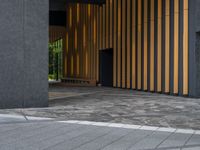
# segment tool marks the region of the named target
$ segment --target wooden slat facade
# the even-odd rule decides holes
[[[140,90],[155,92],[188,95],[189,93],[189,59],[188,55],[189,51],[189,44],[188,40],[189,32],[188,0],[107,0],[105,5],[71,4],[67,4],[67,15],[66,44],[67,51],[64,58],[67,59],[71,58],[74,62],[65,60],[65,64],[69,63],[66,67],[65,76],[68,77],[75,77],[89,79],[95,79],[98,83],[99,77],[99,51],[103,49],[113,48],[113,86],[121,88],[130,88]],[[71,69],[72,73],[66,73],[71,70],[67,66],[70,66],[77,69]],[[181,17],[183,21],[179,21]]]

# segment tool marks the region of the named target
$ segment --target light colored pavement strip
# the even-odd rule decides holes
[[[17,123],[31,121],[49,121],[53,119],[51,118],[43,118],[39,117],[25,116],[22,114],[0,114],[0,124],[9,123]]]
[[[82,96],[91,95],[99,93],[104,93],[104,91],[98,91],[96,92],[92,92],[80,93],[78,94],[74,92],[73,94],[73,92],[69,93],[59,92],[49,92],[49,100],[57,100],[67,98],[77,97]]]
[[[173,132],[177,133],[188,134],[195,134],[200,135],[200,130],[183,129],[167,128],[162,127],[146,126],[137,125],[123,124],[111,123],[103,122],[99,122],[83,121],[74,120],[70,120],[68,121],[60,121],[58,122],[67,123],[71,123],[87,125],[101,126],[110,127],[123,128],[132,129],[147,130],[152,131],[169,132],[173,133]]]

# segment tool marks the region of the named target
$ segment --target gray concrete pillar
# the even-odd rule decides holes
[[[48,106],[48,26],[49,0],[0,0],[0,67],[0,108],[30,107],[41,107]]]
[[[189,91],[190,95],[188,96],[195,97],[200,97],[200,8],[200,1],[198,0],[189,0],[189,55]]]

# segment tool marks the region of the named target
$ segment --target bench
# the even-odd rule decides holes
[[[87,79],[77,78],[62,78],[61,81],[61,83],[69,85],[84,86],[96,86],[96,80]]]

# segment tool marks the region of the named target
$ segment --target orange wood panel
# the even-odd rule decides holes
[[[130,65],[131,63],[130,59],[131,55],[130,57],[131,52],[130,54],[131,48],[131,0],[127,0],[127,27],[126,25],[127,31],[127,57],[126,62],[127,66],[126,64],[127,69],[125,70],[127,70],[126,73],[127,77],[125,78],[127,78],[126,83],[127,88],[130,88],[131,86],[131,75],[130,68],[131,70],[130,66],[132,65]]]
[[[103,49],[107,48],[106,47],[106,7],[107,6],[103,5],[103,21],[102,19],[103,27],[103,38],[102,36],[103,42]]]
[[[100,35],[99,36],[100,48],[98,49],[102,49],[103,47],[103,27],[102,23],[104,22],[102,21],[103,15],[103,7],[100,7],[100,13],[99,17],[100,15],[99,22],[99,26],[100,30],[99,28],[100,34],[99,32]]]
[[[174,88],[173,90],[174,94],[178,94],[179,90],[178,92],[178,82],[179,70],[178,72],[179,66],[178,67],[179,57],[179,0],[174,0]]]
[[[140,0],[138,0],[138,17],[136,18],[138,18],[137,22],[138,20],[137,33],[137,89],[140,90],[141,90],[142,86],[141,83],[142,79],[141,81],[142,77],[142,63],[141,59],[142,51],[142,40],[141,42],[142,34],[142,28],[141,30],[142,24],[142,1]]]
[[[97,46],[98,48],[97,39],[97,7],[99,7],[95,5],[94,8],[94,20],[93,27],[94,25],[93,29],[93,33],[94,39],[93,38],[94,46],[94,56],[93,54],[94,60],[94,64],[93,68],[94,72],[94,79],[97,80]]]
[[[118,56],[117,60],[118,64],[118,87],[121,87],[121,0],[118,0],[118,55],[116,56]]]
[[[79,54],[77,52],[77,76],[81,75],[80,74],[80,67],[79,64],[80,66],[79,62],[80,64]]]
[[[188,33],[189,28],[188,27],[188,1],[190,0],[184,0],[183,19],[183,24],[184,22],[183,27],[183,95],[188,95],[188,77],[189,79],[188,74],[189,74],[188,67],[189,62],[188,57],[189,53],[188,38],[189,34]]]
[[[96,55],[97,60],[96,64],[97,62],[96,66],[97,70],[96,68],[97,73],[96,71],[97,75],[97,83],[99,80],[99,56],[100,42],[100,33],[101,35],[100,30],[100,8],[101,7],[97,6],[97,32],[96,30],[97,36],[98,45],[97,48],[96,53],[97,57]]]
[[[144,67],[143,74],[143,90],[147,90],[148,89],[147,86],[147,70],[148,54],[148,0],[144,0],[144,23],[143,36],[144,40],[143,47],[144,45],[143,60],[143,69]]]
[[[110,0],[110,2],[109,7],[110,5],[109,9],[110,13],[110,18],[109,19],[110,21],[109,28],[110,26],[109,31],[110,35],[109,36],[110,40],[109,38],[110,43],[109,47],[112,48],[113,48],[113,1],[117,1],[115,0]]]
[[[157,40],[157,92],[161,92],[162,91],[161,87],[162,81],[161,82],[162,78],[162,67],[161,69],[162,65],[162,59],[161,61],[162,57],[162,0],[159,0],[158,3],[158,17],[157,15],[158,19],[157,26],[158,27]]]
[[[116,87],[117,87],[117,34],[118,36],[117,31],[117,0],[114,0],[113,2],[114,8],[113,6],[114,10],[114,34],[113,32],[114,37],[112,38],[114,38],[113,49],[113,62],[114,60],[113,69],[113,86]]]
[[[132,0],[132,88],[135,89],[136,89],[136,0]]]
[[[126,24],[126,0],[122,0],[122,88],[125,88],[126,87],[126,83],[125,80],[126,78],[125,76],[126,72],[125,74],[126,68],[126,27],[127,29]]]
[[[154,67],[154,52],[155,54],[154,47],[154,39],[155,41],[154,37],[155,39],[154,28],[155,22],[154,18],[155,19],[154,15],[155,13],[154,14],[155,8],[154,10],[155,1],[153,0],[151,0],[151,7],[150,5],[151,9],[151,19],[150,23],[151,21],[150,26],[151,26],[150,29],[151,27],[150,31],[151,29],[150,34],[150,91],[154,91],[155,90],[154,85],[154,70],[155,72]]]
[[[109,30],[110,16],[109,17],[110,13],[110,6],[109,8],[110,3],[109,0],[106,0],[106,33],[105,37],[106,43],[106,47],[104,48],[109,48]]]
[[[170,91],[170,0],[166,0],[165,3],[165,93],[169,93]]]

